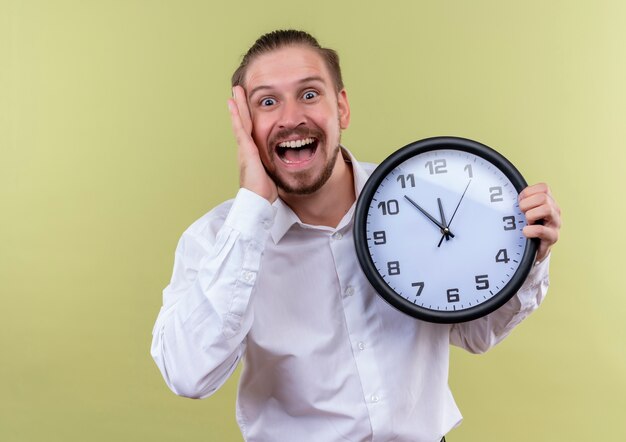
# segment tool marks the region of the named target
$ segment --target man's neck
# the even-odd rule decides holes
[[[290,207],[303,223],[314,225],[319,225],[331,227],[336,227],[355,201],[355,194],[353,172],[351,164],[346,162],[340,151],[331,177],[318,191],[308,195],[283,194],[279,191],[281,199]]]

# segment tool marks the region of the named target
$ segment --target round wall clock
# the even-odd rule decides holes
[[[527,222],[518,205],[518,194],[527,186],[524,178],[510,162],[495,150],[472,140],[454,137],[435,137],[411,143],[392,154],[378,166],[367,182],[358,198],[355,215],[354,238],[358,259],[366,276],[379,295],[396,308],[418,319],[440,323],[457,323],[475,319],[492,312],[508,301],[520,287],[534,263],[538,241],[525,238],[521,231]]]

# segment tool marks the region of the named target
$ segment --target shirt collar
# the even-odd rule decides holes
[[[271,235],[275,243],[279,242],[291,227],[295,224],[304,225],[304,224],[287,204],[279,198],[273,204],[276,213],[271,230]],[[342,145],[341,152],[345,161],[351,164],[353,172],[355,192],[357,199],[368,178],[368,173],[356,159],[352,153]]]

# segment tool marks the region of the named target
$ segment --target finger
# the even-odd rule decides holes
[[[539,261],[543,259],[547,255],[551,248],[558,240],[559,234],[559,230],[555,228],[547,227],[543,225],[533,225],[524,227],[523,232],[527,238],[536,238],[540,239],[539,249],[538,250],[536,259]]]
[[[231,123],[232,127],[238,146],[242,146],[243,144],[248,142],[249,134],[247,134],[243,126],[240,115],[239,110],[233,98],[228,99],[228,106],[231,118]]]
[[[546,183],[540,183],[533,185],[529,186],[522,190],[519,195],[519,201],[530,196],[540,193],[544,193],[551,197],[551,191],[549,187]]]
[[[540,220],[543,220],[544,224],[554,227],[560,227],[560,217],[559,212],[556,207],[548,204],[544,204],[537,207],[532,208],[525,212],[527,223],[531,225],[535,223]]]
[[[242,86],[237,85],[233,89],[233,97],[238,109],[243,128],[249,136],[252,131],[252,123],[249,108],[245,91]]]

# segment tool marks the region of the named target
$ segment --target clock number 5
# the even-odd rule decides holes
[[[477,275],[476,277],[475,275],[476,289],[479,290],[485,290],[489,288],[489,286],[488,275]]]
[[[457,288],[453,288],[455,289],[448,289],[447,292],[447,299],[449,303],[458,302],[459,302],[460,298],[459,293],[459,289]]]

